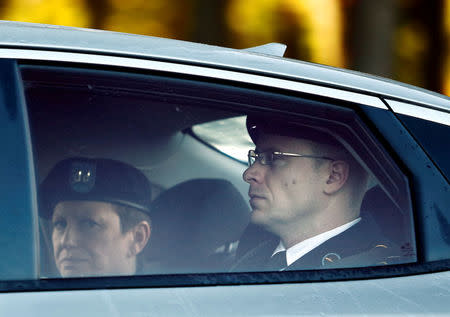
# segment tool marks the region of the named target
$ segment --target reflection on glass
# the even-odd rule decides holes
[[[202,140],[220,151],[244,163],[247,163],[247,155],[248,149],[255,146],[245,130],[245,125],[246,115],[237,117],[209,122],[197,125],[192,128],[193,132]]]

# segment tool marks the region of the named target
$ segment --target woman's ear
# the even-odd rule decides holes
[[[133,257],[134,256],[138,255],[145,247],[149,240],[151,233],[151,228],[148,222],[146,221],[142,221],[135,226],[134,226],[132,230],[131,229],[132,237],[132,241],[130,249],[130,253]]]
[[[349,166],[348,162],[341,160],[331,161],[331,163],[329,166],[329,171],[328,178],[325,185],[324,190],[325,194],[331,195],[339,191],[343,187],[347,180],[349,176]]]

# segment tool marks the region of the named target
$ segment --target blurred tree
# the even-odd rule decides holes
[[[346,21],[345,28],[347,34],[346,41],[347,53],[350,61],[348,65],[349,68],[364,72],[386,77],[391,77],[393,69],[393,37],[396,19],[396,8],[393,0],[360,0],[358,1],[343,1],[346,18],[343,20]]]
[[[276,9],[277,0],[250,0],[244,1],[234,0],[230,0],[226,13],[226,18],[227,24],[232,34],[232,39],[233,47],[238,48],[245,48],[265,44],[269,42],[275,41],[275,27],[280,24],[274,13]]]
[[[195,41],[204,43],[242,48],[273,42],[280,42],[289,45],[285,56],[334,66],[345,67],[395,79],[437,91],[450,91],[450,62],[448,46],[450,34],[450,0],[243,0],[151,0],[2,0],[0,4],[0,19],[103,29]]]
[[[111,10],[111,8],[109,0],[85,0],[85,6],[90,14],[91,22],[89,27],[97,29],[105,29],[106,22]]]
[[[444,14],[443,12],[444,19],[443,24],[444,22],[444,49],[443,56],[444,61],[443,74],[443,86],[442,90],[446,95],[450,95],[450,0],[445,0],[444,5]]]
[[[424,1],[416,0],[380,0],[376,1],[366,0],[355,1],[351,0],[342,0],[346,8],[347,21],[346,28],[348,35],[346,45],[350,62],[349,67],[359,71],[391,78],[439,92],[442,91],[442,82],[443,78],[442,69],[444,62],[443,10],[444,6],[443,0]]]
[[[191,26],[190,40],[196,42],[214,45],[230,46],[229,34],[225,16],[226,8],[228,4],[229,0],[217,0],[213,1],[209,0],[193,0],[193,20]]]
[[[275,29],[274,39],[270,41],[283,43],[287,45],[285,56],[292,58],[308,61],[312,60],[311,56],[312,44],[308,40],[308,28],[306,24],[311,22],[305,16],[305,12],[296,12],[291,6],[289,2],[281,1],[275,8],[274,14],[277,18],[277,26]],[[310,41],[311,37],[309,37]]]
[[[403,1],[399,2],[400,8],[402,13],[396,35],[396,58],[395,79],[408,83],[426,88],[434,91],[441,92],[443,83],[443,74],[442,70],[444,62],[444,26],[443,22],[444,2],[441,0],[427,1]]]
[[[192,16],[192,0],[187,1],[177,0],[168,1],[162,0],[154,0],[150,1],[146,0],[107,0],[110,6],[109,10],[109,14],[106,18],[104,24],[105,29],[122,32],[172,38],[185,39],[189,38],[191,18]]]
[[[90,18],[84,0],[10,0],[8,1],[3,1],[2,7],[1,18],[5,20],[28,22],[43,23],[59,25],[82,27],[88,27],[90,24]]]
[[[425,87],[433,91],[440,92],[443,90],[443,82],[444,78],[443,73],[443,66],[445,62],[445,51],[444,20],[444,0],[435,0],[431,1],[421,1],[418,11],[423,12],[423,23],[425,27],[425,31],[428,36],[429,40],[425,58],[424,68],[426,69],[425,76]]]
[[[234,47],[249,47],[274,42],[281,42],[288,46],[285,56],[303,60],[341,67],[345,65],[342,42],[342,18],[340,4],[337,0],[248,0],[244,1],[230,0],[227,12],[227,22],[233,36],[232,41]]]
[[[440,13],[436,10],[439,5],[439,0],[428,2],[413,0],[408,1],[398,1],[399,12],[400,12],[395,35],[395,65],[393,78],[397,80],[436,91],[440,91],[440,76],[436,67],[443,66],[438,64],[434,65],[432,63],[440,63],[439,51],[435,50],[437,47],[435,42],[442,32],[442,27]]]

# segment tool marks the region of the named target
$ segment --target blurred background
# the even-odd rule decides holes
[[[171,38],[236,48],[244,48],[277,41],[287,45],[286,57],[360,71],[393,79],[445,94],[450,95],[450,0],[260,0],[27,0],[0,0],[0,19],[91,28]]]

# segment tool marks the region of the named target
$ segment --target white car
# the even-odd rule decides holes
[[[121,33],[4,21],[0,23],[0,241],[0,316],[166,316],[417,315],[450,315],[450,101],[448,97],[393,81],[354,72],[282,58],[285,45],[274,43],[241,50]],[[342,143],[371,177],[363,205],[386,237],[401,248],[404,259],[394,264],[276,271],[260,270],[231,270],[232,266],[264,233],[250,223],[251,208],[248,202],[248,185],[241,177],[247,166],[247,152],[255,147],[247,133],[245,121],[248,115],[272,117],[290,124],[308,125],[331,135]],[[143,255],[148,268],[137,275],[62,278],[56,270],[52,253],[52,223],[42,216],[40,185],[57,162],[70,157],[98,157],[119,160],[140,169],[151,184],[152,235]]]

